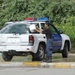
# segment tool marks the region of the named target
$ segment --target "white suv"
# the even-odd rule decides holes
[[[37,60],[42,60],[45,56],[46,39],[46,38],[45,34],[34,32],[32,32],[32,29],[35,29],[35,26],[38,25],[38,27],[43,28],[44,28],[44,25],[45,21],[33,21],[29,22],[23,21],[21,22],[15,22],[6,26],[5,27],[1,29],[0,34],[0,51],[2,54],[3,59],[6,61],[11,61],[13,57],[13,56],[17,55],[15,56],[21,56],[28,55],[30,53],[32,55],[32,59],[33,61],[35,60],[39,61]],[[57,30],[55,26],[52,24],[50,24],[50,27],[52,31],[53,45],[53,52],[62,52],[62,56],[65,57],[69,56],[68,55],[68,51],[69,51],[71,47],[71,43],[69,37],[66,35]]]

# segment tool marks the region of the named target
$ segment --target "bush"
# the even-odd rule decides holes
[[[66,19],[66,23],[62,22],[61,24],[57,23],[54,23],[58,29],[62,30],[62,31],[70,37],[72,46],[71,51],[73,53],[75,53],[75,17],[69,17]]]

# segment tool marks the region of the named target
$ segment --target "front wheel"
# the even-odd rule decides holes
[[[33,53],[32,56],[32,61],[40,61],[44,59],[45,55],[45,49],[44,45],[40,44],[38,48],[38,49],[37,53]]]
[[[2,58],[6,61],[11,61],[13,56],[9,55],[8,52],[3,52],[2,54]]]
[[[65,43],[64,48],[62,52],[62,56],[63,58],[67,58],[68,56],[68,45],[69,44]]]

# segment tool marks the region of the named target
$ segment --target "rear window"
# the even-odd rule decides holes
[[[25,24],[12,24],[14,25],[9,25],[5,27],[1,30],[1,33],[7,33],[5,34],[10,33],[8,34],[12,33],[19,34],[23,34],[27,33],[28,29],[27,31],[27,28]]]

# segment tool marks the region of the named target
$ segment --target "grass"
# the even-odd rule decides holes
[[[30,62],[32,59],[31,55],[27,56],[14,56],[12,60],[10,61],[13,62],[26,62],[26,61]],[[65,59],[62,59],[62,57],[61,53],[57,53],[53,54],[53,58],[52,56],[53,62],[62,62],[66,61]],[[75,56],[74,55],[70,55],[69,53],[69,57],[67,59],[67,63],[68,62],[75,62]],[[0,55],[0,62],[5,62],[2,58]]]
[[[22,62],[29,61],[27,62],[31,61],[31,57],[32,59],[31,55],[27,56],[14,56],[11,61],[12,62]],[[3,61],[1,54],[0,56],[0,62],[4,62],[4,59]]]
[[[68,62],[75,62],[75,56],[74,55],[70,55],[70,53],[67,59],[63,59],[61,54],[57,53],[55,54],[53,54],[53,61],[56,62],[65,62],[63,61]]]

